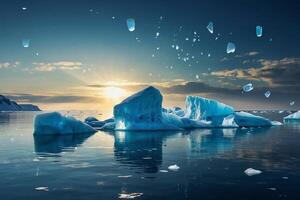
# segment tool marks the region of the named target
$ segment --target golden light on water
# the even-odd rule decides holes
[[[105,87],[104,90],[104,96],[110,99],[115,100],[119,99],[126,96],[126,91],[123,89],[118,87],[112,86],[108,86],[110,87]]]

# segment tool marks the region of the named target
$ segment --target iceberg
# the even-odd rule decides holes
[[[284,118],[284,122],[293,121],[298,121],[299,120],[300,122],[300,110],[296,112],[285,117]]]
[[[207,121],[211,122],[211,125],[220,127],[223,124],[224,118],[232,114],[234,114],[234,110],[232,107],[217,101],[218,100],[209,99],[201,97],[195,96],[187,96],[186,101],[186,110],[185,117],[189,119],[200,121]]]
[[[151,86],[141,91],[136,93],[122,101],[121,103],[114,106],[113,110],[115,122],[115,130],[178,130],[178,127],[164,122],[162,112],[162,100],[163,98],[159,90]]]
[[[249,176],[257,175],[262,173],[262,171],[251,168],[249,168],[245,170],[244,173]]]
[[[234,120],[236,124],[240,127],[260,127],[273,126],[272,121],[263,117],[254,115],[246,112],[240,111],[235,113],[235,118]]]
[[[96,130],[87,124],[78,120],[73,117],[69,116],[64,116],[57,112],[53,112],[49,113],[37,114],[34,120],[34,134],[37,135],[58,134],[56,135],[65,134],[73,134],[88,133],[92,133],[96,132]]]

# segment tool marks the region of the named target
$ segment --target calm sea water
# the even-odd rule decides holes
[[[180,132],[98,132],[92,135],[62,136],[51,136],[33,137],[33,118],[36,113],[32,112],[21,113],[0,113],[0,200],[19,199],[41,199],[45,200],[78,199],[101,200],[118,199],[120,194],[138,193],[136,199],[231,199],[265,199],[299,199],[300,179],[300,124],[291,124],[278,127],[242,129],[205,129]],[[245,175],[244,170],[251,167],[259,170],[263,173],[252,177]],[[287,113],[268,112],[262,114],[274,119],[282,119]],[[84,112],[72,112],[76,117],[83,118],[92,113]],[[169,171],[168,166],[176,164],[181,168],[177,171]]]

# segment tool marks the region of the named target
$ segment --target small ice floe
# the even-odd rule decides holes
[[[287,180],[289,178],[287,177],[283,177],[281,178]]]
[[[38,191],[44,191],[48,192],[49,190],[49,188],[47,187],[42,186],[40,187],[36,187],[35,190]]]
[[[276,191],[277,189],[273,187],[269,188],[266,188],[269,190]]]
[[[137,197],[139,197],[143,195],[143,193],[120,193],[118,198],[121,199],[133,199]]]
[[[30,45],[30,39],[23,39],[22,42],[22,44],[24,48],[28,48]]]
[[[37,158],[34,158],[33,161],[34,162],[36,162],[41,161]]]
[[[265,95],[266,98],[269,98],[271,94],[271,92],[270,91],[266,91],[264,95]]]
[[[118,178],[131,178],[133,176],[131,175],[122,175],[118,176]]]
[[[160,33],[158,32],[157,31],[155,38],[157,39],[159,37]]]
[[[253,83],[249,83],[243,86],[243,91],[245,92],[249,92],[253,90],[254,88],[252,84]]]
[[[214,30],[213,23],[214,22],[209,22],[209,23],[206,28],[207,28],[210,33],[212,34]]]
[[[23,12],[24,11],[27,10],[27,7],[22,7]]]
[[[236,49],[236,47],[234,43],[230,42],[228,42],[226,51],[229,55],[229,53],[234,53]]]
[[[159,172],[163,173],[167,173],[169,171],[167,170],[159,170]]]
[[[261,37],[262,35],[262,26],[256,26],[256,35],[257,37]]]
[[[249,176],[252,176],[257,175],[262,173],[262,171],[251,168],[249,168],[245,170],[244,173]]]
[[[151,160],[153,158],[151,157],[143,157],[143,160]]]
[[[127,22],[127,27],[130,32],[134,31],[135,29],[135,19],[131,18],[128,18],[126,22]]]
[[[177,164],[171,165],[167,168],[172,171],[177,171],[181,168],[177,165],[175,165]]]
[[[177,44],[175,47],[176,50],[179,50],[179,46]]]

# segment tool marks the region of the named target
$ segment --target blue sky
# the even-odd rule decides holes
[[[0,38],[0,92],[18,101],[35,103],[46,109],[59,109],[68,106],[74,109],[97,108],[101,105],[110,106],[111,100],[106,87],[114,87],[116,93],[121,92],[120,99],[148,85],[156,85],[164,93],[167,106],[182,104],[186,95],[199,95],[219,99],[240,109],[256,108],[281,109],[285,108],[299,109],[300,93],[300,83],[298,79],[300,74],[299,45],[300,38],[299,15],[300,2],[296,1],[192,1],[86,1],[82,0],[38,1],[23,1],[3,0],[0,9],[0,23],[1,27]],[[128,31],[126,24],[126,18],[135,18],[137,28],[132,32]],[[241,87],[249,82],[253,83],[255,89],[248,93],[241,93]],[[226,53],[227,42],[234,42],[237,50],[231,54]],[[257,25],[263,26],[263,36],[258,38],[254,32]],[[211,20],[214,24],[214,34],[209,33],[206,27]],[[30,39],[30,47],[25,49],[22,45],[22,39]],[[267,89],[273,92],[269,98],[265,98],[264,93]],[[179,50],[171,47],[178,44]],[[291,101],[295,101],[294,106],[289,106]],[[192,42],[195,37],[198,42]],[[158,31],[160,36],[155,37]]]

